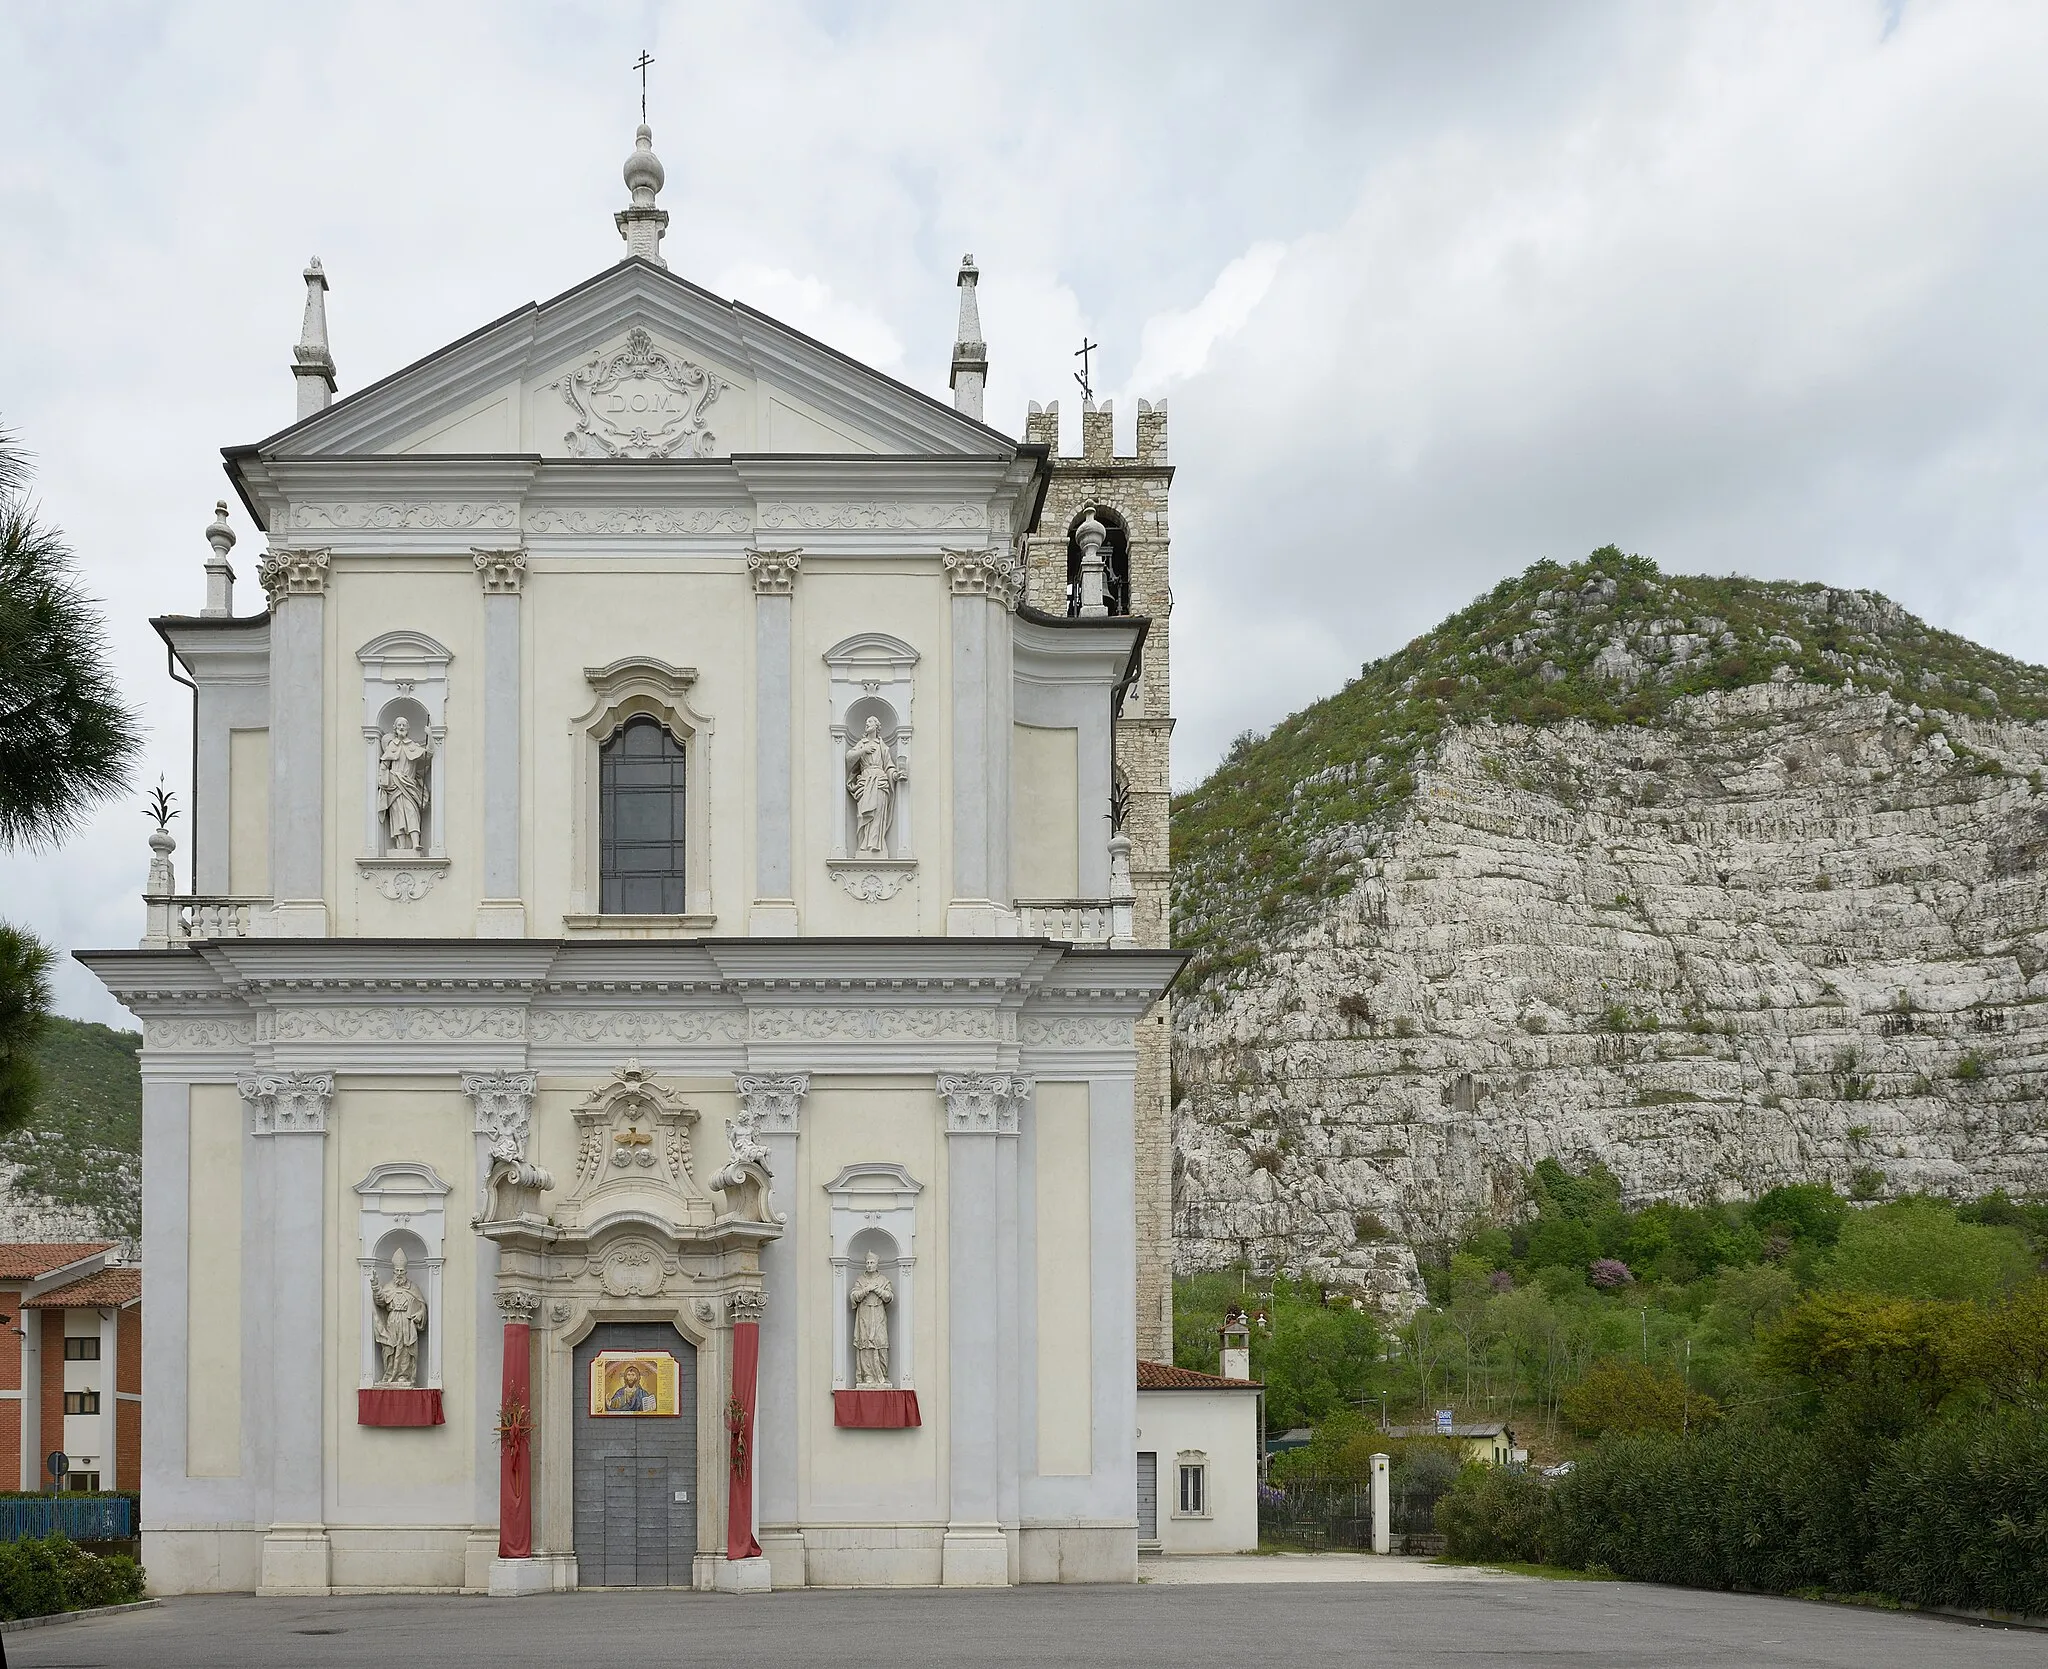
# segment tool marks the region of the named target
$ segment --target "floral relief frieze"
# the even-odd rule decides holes
[[[255,1041],[256,1027],[252,1018],[216,1018],[168,1016],[144,1021],[144,1047],[153,1050],[234,1050],[246,1048]]]
[[[1019,1022],[1019,1040],[1028,1045],[1062,1047],[1116,1047],[1129,1048],[1134,1046],[1134,1024],[1130,1018],[1068,1015],[1048,1016],[1025,1014]]]
[[[1012,1035],[1013,1016],[1009,1012],[991,1009],[920,1007],[800,1007],[757,1008],[750,1011],[751,1035],[755,1040],[844,1039],[880,1041],[954,1039],[1005,1041]]]
[[[528,533],[592,535],[701,535],[751,532],[751,524],[745,512],[735,508],[676,508],[656,506],[609,506],[594,509],[539,507],[528,511],[526,529]]]
[[[922,531],[977,529],[986,526],[986,512],[981,506],[967,503],[940,504],[867,501],[846,503],[765,503],[760,508],[759,526],[768,528]]]
[[[736,1010],[535,1009],[529,1014],[528,1035],[536,1043],[643,1044],[679,1044],[745,1041],[745,1024]]]
[[[439,1007],[381,1006],[347,1007],[285,1007],[259,1017],[258,1039],[285,1042],[326,1040],[383,1042],[484,1040],[517,1042],[525,1036],[522,1009],[473,1005]]]
[[[517,508],[513,503],[456,501],[356,502],[300,503],[292,506],[291,526],[301,529],[377,530],[508,529],[517,526]]]

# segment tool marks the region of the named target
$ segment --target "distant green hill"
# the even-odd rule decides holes
[[[10,1190],[15,1204],[31,1207],[40,1202],[87,1211],[101,1223],[106,1237],[136,1239],[140,1233],[140,1034],[54,1016],[47,1023],[36,1052],[43,1079],[38,1106],[25,1126],[0,1139],[0,1159],[20,1167]]]
[[[1414,790],[1417,768],[1448,728],[1482,723],[1655,725],[1682,697],[1783,679],[1880,691],[1943,713],[2013,720],[2048,718],[2048,673],[1931,627],[1878,593],[1743,578],[1663,575],[1650,560],[1607,547],[1570,566],[1545,561],[1510,579],[1399,651],[1367,666],[1344,689],[1285,719],[1266,736],[1243,735],[1207,780],[1174,800],[1172,821],[1175,943],[1196,953],[1179,989],[1198,998],[1213,976],[1258,963],[1280,934],[1315,917],[1323,901],[1345,894]]]

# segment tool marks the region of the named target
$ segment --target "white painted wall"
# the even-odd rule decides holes
[[[1139,1391],[1137,1451],[1157,1454],[1159,1541],[1165,1554],[1195,1554],[1255,1551],[1258,1543],[1257,1503],[1259,1394],[1254,1391]],[[1179,1514],[1178,1468],[1184,1455],[1203,1456],[1208,1470],[1205,1514],[1198,1517]]]

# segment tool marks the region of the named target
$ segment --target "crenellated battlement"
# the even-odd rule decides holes
[[[1082,416],[1083,444],[1080,455],[1060,454],[1059,402],[1053,401],[1042,405],[1034,400],[1028,407],[1024,439],[1028,443],[1045,445],[1056,461],[1111,466],[1169,467],[1166,400],[1154,403],[1140,397],[1138,404],[1135,454],[1119,456],[1115,451],[1113,401],[1085,400]]]

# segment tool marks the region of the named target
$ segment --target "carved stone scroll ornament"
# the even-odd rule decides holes
[[[759,1290],[743,1289],[734,1292],[729,1296],[728,1303],[731,1318],[735,1324],[751,1322],[757,1324],[764,1318],[766,1305],[765,1294]]]
[[[393,902],[404,903],[418,901],[429,894],[447,866],[446,859],[424,859],[417,867],[401,862],[394,864],[389,858],[359,859],[356,864],[359,878],[371,884],[381,896]]]
[[[331,552],[324,548],[287,549],[274,547],[258,561],[258,578],[270,606],[274,608],[288,595],[319,595],[325,591]]]
[[[1011,555],[993,548],[963,550],[948,548],[941,553],[953,595],[985,595],[1007,607],[1014,605],[1023,583],[1022,565]]]
[[[537,1090],[537,1074],[531,1071],[515,1072],[465,1072],[461,1079],[462,1091],[473,1100],[473,1133],[489,1139],[491,1159],[515,1162],[524,1160],[529,1137],[532,1103]]]
[[[937,1089],[946,1104],[946,1130],[948,1135],[965,1134],[1017,1135],[1022,1107],[1030,1100],[1034,1082],[1028,1075],[1004,1073],[942,1073],[937,1074]]]
[[[810,1073],[801,1072],[785,1074],[738,1074],[735,1080],[743,1120],[750,1130],[764,1134],[798,1134],[803,1099],[807,1095]]]
[[[755,592],[762,595],[790,595],[801,570],[801,549],[777,550],[757,549],[748,553],[747,562]]]
[[[502,1317],[509,1322],[523,1322],[531,1324],[538,1314],[541,1300],[535,1292],[523,1289],[503,1289],[496,1294],[495,1303]]]
[[[577,415],[563,442],[572,455],[641,458],[710,457],[718,445],[705,415],[727,384],[707,368],[658,348],[646,329],[635,326],[620,349],[593,356],[588,363],[551,385]]]
[[[517,594],[522,590],[527,564],[525,553],[520,548],[496,550],[472,547],[473,561],[485,594]]]
[[[250,1073],[239,1076],[236,1084],[249,1115],[251,1134],[261,1136],[292,1134],[326,1134],[329,1107],[335,1090],[332,1073]]]

